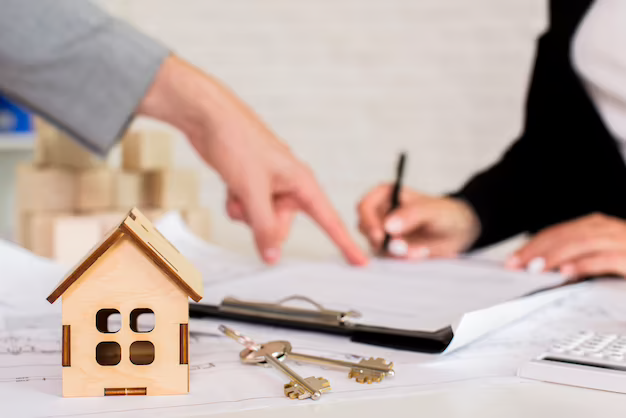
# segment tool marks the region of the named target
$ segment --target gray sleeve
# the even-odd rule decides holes
[[[127,127],[138,105],[150,86],[163,61],[169,54],[167,48],[121,21],[112,17],[87,0],[0,0],[0,92],[27,106],[69,133],[89,149],[102,155],[108,151]]]

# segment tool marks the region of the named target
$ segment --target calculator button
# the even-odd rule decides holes
[[[560,345],[556,345],[552,347],[550,351],[554,352],[555,353],[564,353],[566,350],[564,346]]]
[[[601,359],[605,357],[605,354],[601,352],[595,352],[597,353],[592,353],[591,356],[592,357],[597,359]]]
[[[583,356],[585,355],[585,351],[580,349],[575,349],[570,352],[572,355],[579,356]]]
[[[623,361],[624,359],[624,355],[620,354],[613,354],[609,356],[609,359],[613,361]]]

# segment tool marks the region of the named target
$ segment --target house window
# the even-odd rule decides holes
[[[155,350],[154,346],[151,342],[147,341],[136,341],[131,344],[130,349],[130,360],[133,364],[138,365],[148,365],[154,362],[155,354]]]
[[[137,333],[147,333],[152,331],[155,327],[155,316],[154,312],[150,309],[144,308],[133,310],[130,315],[130,326],[132,330]]]
[[[96,326],[98,330],[102,333],[115,333],[121,330],[121,316],[119,311],[115,309],[102,309],[97,312],[96,317]]]
[[[96,350],[96,360],[100,365],[105,366],[114,366],[120,363],[121,359],[121,348],[119,344],[115,342],[102,342],[97,345]]]

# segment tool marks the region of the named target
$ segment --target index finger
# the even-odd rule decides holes
[[[331,239],[339,248],[345,257],[351,264],[358,265],[367,265],[368,259],[361,249],[351,237],[336,211],[325,194],[321,189],[317,182],[312,175],[302,183],[303,187],[298,192],[298,200],[303,211],[307,213],[328,235]]]

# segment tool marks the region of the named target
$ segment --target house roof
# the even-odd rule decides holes
[[[80,261],[78,265],[63,279],[47,299],[52,304],[75,282],[116,242],[125,235],[129,238],[178,286],[191,298],[197,302],[203,298],[203,284],[200,272],[187,260],[176,249],[153,225],[138,209],[134,208],[128,214],[123,222],[112,231]]]

